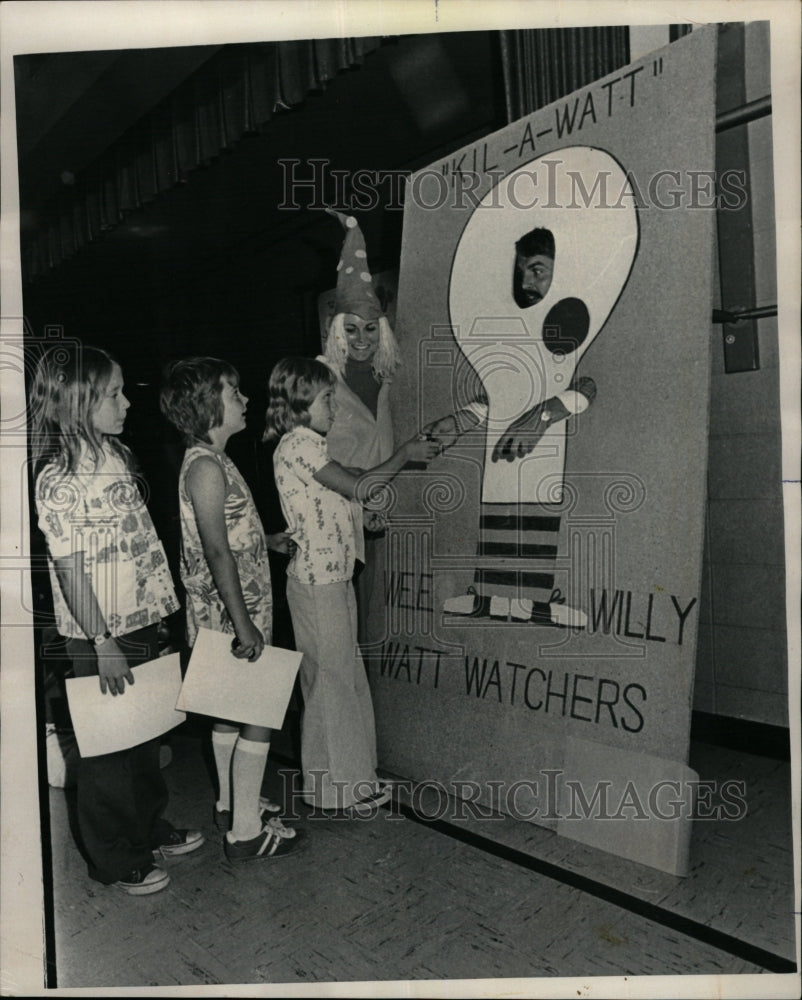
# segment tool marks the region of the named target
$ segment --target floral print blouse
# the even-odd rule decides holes
[[[55,574],[54,561],[83,551],[85,571],[109,631],[115,638],[158,622],[179,608],[165,553],[133,476],[122,456],[106,447],[96,467],[87,451],[81,454],[75,473],[64,473],[51,464],[47,465],[37,477],[35,494],[39,526],[47,541],[49,570],[58,632],[66,638],[87,638],[70,611]]]
[[[313,476],[331,461],[327,448],[326,439],[309,427],[296,427],[281,438],[274,454],[274,474],[288,531],[297,547],[288,567],[288,575],[303,583],[317,585],[348,581],[352,578],[358,552],[356,542],[355,521],[359,519],[359,530],[361,534],[361,508],[338,493],[318,482]]]
[[[179,477],[179,504],[182,534],[181,555],[181,578],[187,594],[187,634],[189,643],[193,645],[199,627],[233,634],[235,629],[206,560],[192,502],[187,489],[186,479],[193,462],[202,457],[213,459],[219,466],[226,481],[225,515],[228,543],[236,563],[244,600],[249,616],[269,645],[272,634],[272,590],[267,545],[263,526],[247,484],[229,457],[202,446],[191,446],[185,453]]]

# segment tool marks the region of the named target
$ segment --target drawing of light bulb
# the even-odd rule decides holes
[[[478,554],[498,557],[498,566],[478,568],[471,593],[448,599],[443,607],[447,612],[582,627],[587,619],[581,610],[568,607],[552,585],[558,523],[552,508],[562,500],[566,445],[566,418],[587,408],[596,394],[592,378],[576,376],[578,363],[608,319],[626,283],[637,252],[638,222],[634,196],[623,168],[608,152],[591,147],[573,145],[528,162],[503,178],[474,209],[456,248],[450,280],[449,306],[452,331],[461,352],[483,385],[485,398],[467,408],[486,425]],[[519,557],[533,558],[532,572],[522,572]]]

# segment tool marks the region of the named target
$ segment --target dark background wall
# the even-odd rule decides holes
[[[108,349],[121,361],[131,406],[124,437],[140,461],[152,491],[149,505],[178,578],[179,528],[175,484],[183,448],[158,411],[158,386],[161,369],[170,359],[197,353],[224,357],[239,370],[249,405],[249,426],[227,449],[250,483],[268,532],[284,527],[272,477],[271,450],[261,445],[267,378],[275,361],[288,354],[316,355],[320,347],[316,297],[335,283],[342,228],[318,206],[326,203],[345,208],[335,172],[378,171],[375,208],[357,213],[367,241],[371,271],[397,267],[400,254],[402,199],[385,174],[411,171],[505,122],[497,35],[468,33],[390,38],[352,69],[345,70],[291,109],[278,109],[264,130],[246,136],[111,229],[23,284],[25,318],[34,343],[56,331]],[[50,201],[79,174],[88,143],[98,152],[119,133],[219,50],[178,50],[178,68],[169,49],[112,56],[100,53],[17,58],[18,141],[21,166],[22,242],[34,238]],[[293,641],[283,600],[283,567],[276,565],[276,643]],[[59,93],[70,94],[50,127],[43,131],[42,116]],[[315,186],[286,187],[292,169],[300,181],[316,178]],[[48,604],[46,577],[35,587],[41,607]],[[279,163],[284,157],[301,161],[293,168]]]

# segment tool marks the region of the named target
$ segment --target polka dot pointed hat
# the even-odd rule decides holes
[[[337,267],[337,279],[334,314],[348,313],[357,315],[366,320],[374,320],[380,318],[384,313],[373,286],[372,277],[368,269],[367,256],[364,238],[356,219],[328,207],[326,211],[339,219],[345,230],[345,235],[340,260]]]

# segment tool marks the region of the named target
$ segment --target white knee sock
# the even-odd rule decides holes
[[[230,781],[231,763],[236,743],[239,737],[238,731],[229,732],[212,730],[212,746],[219,784],[219,797],[216,805],[219,810],[230,810],[231,806]]]
[[[262,828],[260,817],[260,794],[270,742],[263,743],[240,738],[235,749],[232,766],[233,812],[231,832],[227,835],[230,840],[247,840],[257,836]]]

